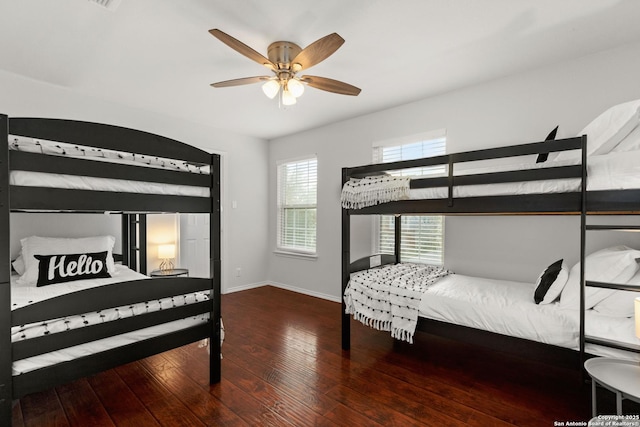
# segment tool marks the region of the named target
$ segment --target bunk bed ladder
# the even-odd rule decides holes
[[[587,151],[586,149],[587,139],[586,135],[582,135],[581,140],[582,150],[582,180],[581,191],[582,195],[581,220],[580,275],[580,321],[580,345],[579,349],[580,357],[581,374],[584,376],[584,363],[586,359],[585,345],[588,343],[640,353],[640,346],[635,346],[610,340],[601,339],[593,337],[586,336],[585,323],[585,311],[586,287],[593,287],[640,292],[640,286],[592,281],[588,281],[585,276],[586,240],[587,231],[611,231],[634,232],[640,231],[640,226],[614,225],[587,225],[587,193],[586,189],[587,185]]]
[[[11,299],[10,276],[10,238],[5,238],[0,245],[0,290],[0,301],[3,305],[0,309],[0,364],[1,368],[0,375],[0,423],[11,419],[12,413],[12,384],[11,323],[11,310],[10,303]],[[9,216],[10,209],[9,198],[9,180],[8,149],[0,149],[0,235],[9,236],[10,231]],[[0,134],[5,135],[5,144],[7,143],[8,133],[8,117],[0,114]]]
[[[586,334],[582,334],[584,343],[590,343],[617,349],[625,350],[636,353],[640,353],[640,346],[636,346],[631,344],[621,343],[616,341],[586,336]],[[636,292],[640,293],[640,286],[635,285],[601,282],[585,280],[583,290],[587,287],[592,287],[617,290]],[[610,231],[633,232],[640,232],[640,226],[618,225],[587,225],[584,230],[591,231]]]

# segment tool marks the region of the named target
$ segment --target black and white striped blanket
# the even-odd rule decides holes
[[[442,267],[422,264],[403,263],[394,265],[387,265],[382,267],[359,272],[353,275],[345,291],[344,298],[346,305],[346,313],[353,315],[355,319],[368,326],[381,330],[391,332],[392,337],[412,343],[419,312],[419,306],[422,295],[432,283],[452,273]]]

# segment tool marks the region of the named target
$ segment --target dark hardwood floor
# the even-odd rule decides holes
[[[590,386],[582,385],[578,371],[543,364],[419,333],[413,345],[397,344],[386,334],[352,322],[352,350],[344,353],[340,347],[340,304],[334,303],[268,286],[223,296],[222,306],[226,335],[221,383],[211,386],[207,383],[208,371],[206,351],[193,344],[23,398],[14,407],[14,426],[228,426],[280,425],[403,426],[422,425],[445,426],[553,426],[555,422],[587,420],[590,414]],[[614,401],[602,390],[601,409],[614,413]]]

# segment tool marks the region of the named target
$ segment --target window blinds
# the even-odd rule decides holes
[[[284,251],[314,254],[316,250],[317,175],[317,160],[315,157],[302,160],[282,163],[278,166],[278,231],[277,248]]]
[[[401,248],[401,260],[407,262],[418,262],[439,265],[443,265],[444,246],[444,218],[440,216],[403,216],[401,220],[402,231]],[[383,163],[414,159],[445,154],[446,150],[446,138],[443,130],[426,136],[409,137],[409,141],[385,143],[374,146],[374,163]],[[394,253],[394,216],[382,215],[376,225],[378,229],[378,252],[387,253]],[[389,172],[393,175],[406,176],[425,176],[442,174],[446,171],[444,166],[436,166]]]

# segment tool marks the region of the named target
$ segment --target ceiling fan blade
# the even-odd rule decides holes
[[[208,32],[233,49],[252,60],[273,70],[277,67],[267,58],[250,47],[229,35],[217,29],[212,29]]]
[[[357,96],[361,91],[361,89],[346,83],[339,81],[323,77],[305,75],[300,78],[300,80],[315,88],[339,94]]]
[[[218,82],[216,83],[212,83],[211,86],[216,88],[236,86],[257,83],[261,81],[265,81],[270,79],[273,77],[265,76],[256,76],[254,77],[249,77],[230,80]]]
[[[294,71],[298,71],[312,67],[325,59],[334,53],[345,41],[343,38],[336,33],[332,33],[314,42],[302,50],[291,62],[293,64],[300,64],[300,66],[295,66]]]

